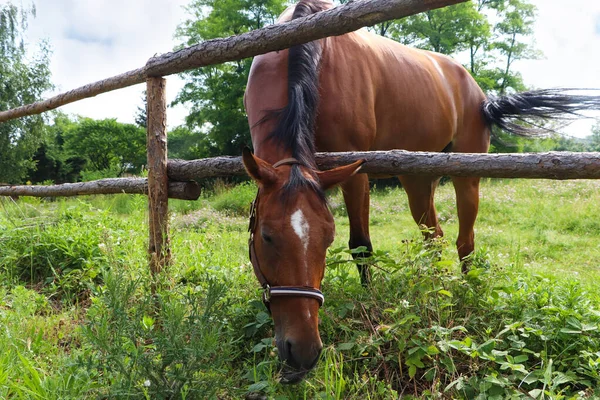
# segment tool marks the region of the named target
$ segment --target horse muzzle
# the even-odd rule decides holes
[[[317,337],[317,341],[299,342],[289,338],[276,340],[276,344],[279,352],[279,358],[283,364],[282,373],[282,383],[291,384],[300,382],[305,377],[308,372],[314,368],[318,361],[323,346],[321,340]]]

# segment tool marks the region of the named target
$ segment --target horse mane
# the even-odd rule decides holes
[[[322,49],[319,40],[291,47],[288,54],[288,104],[281,109],[272,111],[272,116],[278,119],[275,127],[268,137],[284,148],[291,150],[292,156],[298,160],[300,164],[316,170],[315,151],[315,123],[319,101],[319,74]],[[297,3],[293,13],[291,19],[301,18],[332,7],[331,1],[318,0],[302,0]],[[306,179],[300,170],[299,165],[293,165],[289,181],[285,188],[284,193],[300,187],[310,187],[318,192],[322,192],[313,180]]]

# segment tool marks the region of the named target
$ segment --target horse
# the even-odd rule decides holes
[[[411,48],[363,29],[351,33],[319,40],[255,57],[252,64],[244,97],[254,153],[245,148],[242,157],[247,173],[258,185],[257,197],[252,206],[249,248],[251,263],[264,292],[263,299],[273,318],[279,357],[283,364],[282,382],[299,382],[316,364],[323,346],[318,332],[318,312],[325,299],[320,290],[325,268],[326,251],[334,239],[334,221],[323,191],[341,185],[350,225],[349,248],[367,248],[359,257],[368,256],[372,251],[369,229],[369,184],[367,175],[357,173],[364,160],[326,171],[318,171],[314,155],[316,151],[336,152],[402,149],[412,151],[487,153],[493,125],[517,134],[528,133],[528,129],[511,118],[526,116],[550,118],[589,107],[580,97],[564,95],[557,90],[543,90],[488,98],[463,66],[446,55]],[[455,190],[459,224],[456,246],[463,270],[467,269],[469,256],[474,250],[474,226],[478,211],[480,179],[476,177],[451,177]],[[443,236],[434,204],[434,193],[440,177],[398,176],[407,195],[412,216],[416,223],[427,228],[423,231],[426,239]],[[277,22],[281,23],[332,8],[330,0],[301,0],[283,13]],[[359,266],[361,281],[366,285],[370,277],[367,264]]]

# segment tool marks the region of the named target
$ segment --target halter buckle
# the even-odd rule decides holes
[[[270,302],[271,296],[271,288],[269,284],[265,284],[263,288],[263,295],[262,295],[264,304],[268,304]]]

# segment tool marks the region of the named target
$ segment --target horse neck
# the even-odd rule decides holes
[[[286,149],[281,146],[277,144],[271,139],[265,139],[267,135],[259,135],[253,136],[254,148],[254,152],[256,156],[271,164],[274,164],[279,161],[285,159],[293,157],[291,149]]]

